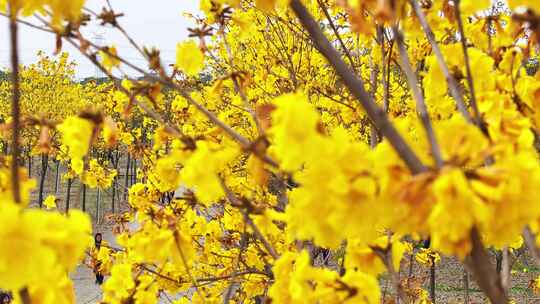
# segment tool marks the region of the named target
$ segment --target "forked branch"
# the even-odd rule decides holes
[[[375,102],[369,95],[365,89],[364,82],[354,74],[350,67],[345,64],[340,55],[325,36],[317,23],[300,0],[292,0],[289,4],[304,27],[308,32],[314,44],[319,51],[328,61],[350,91],[361,104],[373,124],[379,131],[389,142],[414,175],[426,170],[425,166],[390,121],[387,115]]]

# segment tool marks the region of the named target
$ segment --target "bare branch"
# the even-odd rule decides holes
[[[473,122],[470,114],[464,101],[457,82],[453,76],[450,72],[447,64],[444,58],[440,48],[437,42],[434,34],[431,28],[428,23],[426,18],[417,0],[410,0],[411,5],[416,14],[426,36],[431,45],[436,58],[441,69],[445,77],[452,96],[455,100],[458,109],[466,120],[469,122]]]
[[[251,116],[254,122],[257,129],[259,135],[262,135],[264,132],[262,128],[255,112],[247,97],[244,92],[242,87],[238,80],[238,78],[234,75],[233,75],[235,67],[233,55],[225,34],[225,30],[224,25],[219,32],[221,34],[222,38],[228,57],[231,70],[231,77],[236,93],[238,93],[242,100],[245,108]]]
[[[245,213],[244,216],[244,226],[242,235],[240,241],[240,245],[237,258],[235,263],[234,268],[232,273],[233,275],[226,292],[225,295],[223,303],[228,304],[233,294],[234,284],[235,286],[236,280],[236,274],[238,271],[240,264],[242,260],[242,255],[244,251],[248,245],[248,240],[246,228],[246,223],[245,218],[247,217],[247,213]]]
[[[201,298],[204,299],[199,288],[198,282],[196,278],[193,275],[189,266],[187,262],[187,259],[181,246],[181,239],[180,234],[178,230],[174,230],[173,234],[177,249],[178,249],[183,265],[188,276],[192,282],[193,285],[196,289],[196,291]]]
[[[370,86],[371,84],[370,93],[371,96],[374,100],[377,90],[378,84],[377,79],[378,69],[375,63],[374,62],[373,57],[370,57],[370,67],[371,71],[370,76]],[[369,140],[370,142],[370,146],[373,150],[376,147],[379,142],[379,137],[380,137],[375,126],[371,123],[369,124],[370,128],[370,136]],[[384,70],[384,60],[381,65]],[[384,76],[383,74],[383,78],[384,80]]]
[[[466,70],[467,76],[467,80],[470,92],[470,104],[473,110],[474,118],[475,122],[480,129],[487,135],[487,130],[484,125],[478,108],[472,74],[470,66],[470,62],[464,29],[463,22],[461,16],[460,3],[462,2],[459,0],[454,0],[454,9],[457,21],[459,34],[460,34],[460,39],[463,51]]]
[[[328,21],[330,26],[336,37],[347,58],[352,69],[356,72],[356,69],[351,55],[349,50],[346,46],[342,39],[340,34],[335,25],[328,11],[328,9],[323,0],[317,0],[319,5]]]
[[[199,111],[205,115],[210,121],[223,130],[229,136],[239,143],[243,148],[249,151],[252,147],[252,143],[218,118],[211,112],[202,105],[197,102],[191,97],[190,93],[171,80],[160,77],[158,77],[147,72],[143,69],[112,53],[107,49],[96,45],[91,42],[86,40],[85,43],[94,48],[102,51],[108,55],[140,73],[147,78],[153,81],[158,82],[170,88],[175,90]],[[96,59],[85,51],[72,39],[68,37],[62,37],[65,39],[76,48],[78,49],[80,53],[95,64],[99,69],[105,73],[113,80],[115,79]],[[267,164],[273,167],[279,167],[278,163],[266,154],[262,155],[258,155],[258,152],[253,154],[258,157]],[[39,15],[35,15],[36,18],[46,26],[51,27],[49,23]],[[45,29],[35,26],[34,28],[49,32]],[[156,117],[154,114],[148,113],[152,118]],[[169,125],[167,129],[173,129],[175,128]],[[162,119],[157,121],[163,121]]]
[[[377,39],[380,47],[381,59],[381,64],[382,76],[381,78],[383,86],[383,110],[387,113],[389,108],[390,90],[390,85],[389,87],[390,79],[390,65],[392,61],[392,56],[391,56],[394,44],[394,40],[390,40],[387,36],[387,32],[382,25],[377,27]],[[385,43],[388,39],[388,49],[385,48]]]
[[[470,236],[472,244],[472,250],[465,260],[465,264],[473,274],[479,287],[483,290],[493,304],[504,304],[508,303],[508,298],[501,283],[501,280],[499,275],[493,266],[490,262],[490,258],[481,241],[480,235],[477,229],[473,228]]]
[[[90,41],[87,40],[84,42],[96,49],[102,51],[109,56],[119,61],[129,67],[140,73],[145,77],[153,81],[158,82],[179,92],[182,97],[183,97],[191,104],[201,112],[211,121],[220,128],[224,130],[228,135],[238,142],[245,148],[250,147],[250,141],[245,138],[220,120],[212,113],[203,106],[194,100],[189,93],[171,80],[158,77],[149,73],[143,69],[133,64],[121,57],[115,54],[113,54],[107,49],[96,45]],[[78,49],[80,53],[91,61],[110,78],[114,80],[114,76],[109,72],[92,56],[85,51],[72,39],[68,37],[64,37],[68,42]],[[47,26],[51,26],[43,18],[36,16],[36,17]]]
[[[328,60],[350,91],[362,105],[370,119],[380,132],[389,142],[411,171],[413,173],[425,172],[426,168],[414,152],[397,131],[383,110],[378,107],[374,101],[365,90],[364,82],[356,76],[348,66],[344,63],[339,54],[324,35],[319,26],[305,7],[300,0],[291,0],[290,5],[304,27],[309,33],[314,44],[322,55]]]
[[[389,273],[392,284],[396,293],[396,303],[407,303],[407,297],[404,291],[399,277],[399,273],[394,267],[392,255],[392,245],[389,241],[389,244],[387,248],[373,247],[371,248],[375,254],[379,257],[387,269],[388,273]]]
[[[279,256],[273,246],[269,243],[249,216],[245,210],[241,210],[245,217],[245,220],[248,225],[253,231],[256,237],[260,240],[267,251],[274,259],[278,259]],[[220,182],[223,189],[227,198],[233,206],[238,207],[243,205],[243,201],[242,203],[227,186],[224,181],[220,176],[219,178]]]
[[[47,28],[42,27],[34,24],[25,20],[17,18],[18,19],[16,19],[18,23],[22,24],[35,29],[53,34],[57,34],[54,31]],[[7,18],[11,18],[6,14],[2,12],[0,12],[0,16],[3,16]]]
[[[423,95],[419,87],[419,84],[415,73],[413,72],[409,57],[403,40],[403,35],[395,25],[393,28],[394,35],[397,42],[400,55],[402,69],[405,74],[413,96],[416,102],[416,107],[417,113],[422,123],[431,147],[431,152],[437,167],[441,168],[444,162],[443,161],[439,145],[437,141],[429,115],[427,109]]]
[[[171,80],[155,76],[136,66],[124,59],[116,55],[111,53],[107,50],[94,45],[90,41],[89,43],[94,47],[103,51],[108,55],[118,60],[139,72],[147,78],[160,83],[170,88],[175,90],[200,112],[204,114],[210,121],[225,132],[229,136],[240,144],[245,149],[250,149],[252,143],[229,126],[222,121],[216,116],[202,105],[196,101],[191,97],[190,93]],[[82,50],[72,39],[66,38],[70,43],[78,49],[81,53],[95,64],[111,78],[113,76],[105,70],[104,67],[91,56]],[[266,163],[274,167],[280,166],[271,158],[267,155],[255,155]]]

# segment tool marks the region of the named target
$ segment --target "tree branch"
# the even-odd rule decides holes
[[[460,3],[462,2],[459,0],[454,0],[454,9],[457,21],[459,34],[460,34],[460,39],[463,51],[466,70],[467,76],[467,82],[469,87],[470,93],[470,104],[473,110],[475,124],[487,135],[487,130],[481,117],[480,114],[477,103],[474,85],[470,66],[470,62],[464,29],[463,22],[461,16]]]
[[[389,142],[411,171],[413,173],[425,172],[426,168],[411,148],[400,135],[388,118],[385,112],[380,108],[376,104],[366,91],[363,81],[356,76],[348,66],[344,63],[339,54],[324,35],[319,26],[305,7],[300,0],[292,0],[289,4],[304,27],[309,33],[314,44],[322,55],[326,58],[351,92],[361,104],[372,122],[380,132]]]
[[[469,122],[473,122],[470,114],[464,101],[456,80],[450,72],[434,34],[431,28],[428,23],[426,18],[421,8],[416,0],[410,0],[411,5],[416,14],[424,32],[425,32],[427,38],[431,45],[436,58],[439,65],[445,77],[452,96],[456,102],[457,107],[465,119]]]
[[[403,39],[403,35],[399,30],[397,26],[393,26],[393,31],[398,47],[400,55],[402,69],[405,74],[413,96],[416,102],[416,107],[417,113],[422,123],[430,145],[432,155],[438,168],[442,167],[444,162],[441,153],[440,148],[435,135],[422,92],[420,90],[418,81],[416,75],[413,71]]]
[[[275,260],[279,259],[279,256],[273,246],[269,243],[249,216],[246,210],[241,210],[245,218],[245,221],[250,227],[253,231],[256,237],[260,240],[267,251]],[[240,207],[245,204],[237,198],[234,194],[227,186],[223,178],[219,177],[219,180],[227,198],[232,205],[236,207]]]
[[[317,0],[319,5],[323,12],[338,41],[349,62],[352,69],[356,72],[356,71],[352,57],[349,50],[346,46],[340,35],[338,30],[335,25],[328,11],[328,7],[324,4],[323,0]]]
[[[465,264],[473,274],[479,286],[488,297],[492,304],[508,304],[508,298],[501,283],[500,275],[496,271],[491,263],[489,262],[490,258],[481,241],[480,235],[477,229],[473,228],[470,236],[472,244],[472,249],[470,253],[466,258],[464,262]]]

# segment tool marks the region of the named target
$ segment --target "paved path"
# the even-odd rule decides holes
[[[95,282],[95,277],[92,271],[87,267],[83,265],[78,267],[76,271],[71,276],[74,283],[75,292],[76,296],[76,302],[79,304],[85,304],[96,303],[100,301],[102,296],[101,290],[99,286]]]
[[[71,274],[71,277],[74,283],[74,286],[77,304],[85,304],[96,303],[100,301],[102,297],[101,289],[99,285],[95,284],[95,276],[91,269],[90,269],[85,265],[79,265],[74,273]],[[103,228],[102,230],[98,229],[96,231],[102,232],[103,239],[113,246],[117,245],[116,244],[115,238],[110,229],[111,228],[105,229]]]

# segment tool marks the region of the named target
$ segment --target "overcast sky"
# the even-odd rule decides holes
[[[126,16],[118,19],[122,25],[140,45],[155,46],[161,50],[163,64],[174,63],[176,43],[187,38],[187,27],[193,26],[188,19],[181,14],[185,12],[198,13],[199,0],[111,0],[114,9],[123,12]],[[53,35],[20,25],[20,52],[21,60],[25,65],[34,61],[39,50],[44,50],[48,55],[54,52],[55,40]],[[120,54],[134,62],[140,64],[144,62],[139,55],[130,48],[128,42],[113,30],[96,26],[90,26],[84,32],[88,38],[93,38],[101,34],[104,44],[115,44]],[[9,66],[8,20],[0,16],[0,68]],[[69,51],[70,57],[79,63],[77,76],[81,78],[96,75],[96,70],[87,59],[78,54],[78,51],[64,44],[64,51]],[[100,11],[104,4],[105,0],[87,0],[87,7],[95,11]]]

